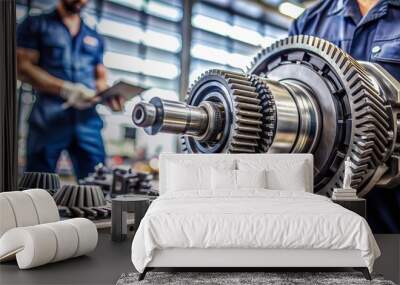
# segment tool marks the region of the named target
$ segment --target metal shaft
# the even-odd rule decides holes
[[[153,135],[160,132],[176,134],[182,134],[194,136],[200,136],[206,132],[209,123],[208,114],[205,108],[201,106],[199,107],[191,106],[179,101],[163,100],[155,96],[150,102],[139,102],[134,108],[132,115],[133,122],[138,127],[143,127],[147,133]]]
[[[296,105],[296,110],[298,114],[298,130],[294,146],[291,152],[296,153],[301,153],[312,152],[318,143],[321,130],[321,121],[322,121],[318,105],[314,98],[313,93],[306,85],[290,80],[286,80],[281,82],[287,89],[291,93]]]
[[[307,152],[313,149],[318,140],[320,129],[320,119],[318,107],[312,98],[312,91],[297,82],[288,80],[283,82],[265,78],[261,79],[264,83],[268,85],[275,102],[277,119],[275,123],[274,138],[269,150],[272,153]],[[212,142],[224,127],[224,123],[222,113],[222,107],[214,102],[204,101],[198,106],[193,106],[177,101],[165,100],[155,97],[149,102],[141,102],[136,105],[133,111],[132,117],[134,124],[138,127],[143,127],[147,133],[153,135],[160,132],[185,135],[195,137],[197,141],[208,142]],[[259,113],[253,112],[258,116],[251,119],[241,119],[247,128],[256,128],[259,121]],[[244,111],[238,109],[237,116],[242,115]],[[240,108],[243,101],[236,104]],[[260,106],[254,105],[255,111]],[[247,110],[247,114],[251,114]],[[245,136],[244,132],[241,136]]]
[[[270,153],[287,153],[291,152],[300,153],[310,152],[318,141],[320,130],[320,119],[319,110],[317,105],[313,98],[312,93],[306,86],[292,80],[278,81],[265,78],[261,80],[267,84],[274,98],[277,118],[276,123],[274,138],[269,150]]]

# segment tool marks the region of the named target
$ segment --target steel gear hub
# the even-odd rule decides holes
[[[259,152],[259,147],[267,147],[266,141],[272,133],[264,133],[263,122],[272,111],[269,106],[265,102],[267,98],[263,94],[268,92],[266,87],[259,84],[256,79],[244,74],[230,72],[218,70],[211,70],[206,72],[195,82],[188,92],[187,103],[192,106],[198,106],[203,102],[210,102],[219,106],[223,115],[222,121],[225,122],[225,128],[222,128],[214,140],[202,141],[190,136],[183,136],[183,143],[187,151],[193,153],[227,152],[228,153],[250,153]]]
[[[349,156],[352,162],[353,174],[352,186],[358,189],[360,194],[364,194],[375,185],[391,186],[398,185],[400,180],[400,168],[392,165],[399,165],[399,136],[397,131],[400,97],[400,85],[383,68],[368,63],[358,62],[333,44],[321,39],[309,36],[295,36],[277,42],[260,52],[253,61],[251,67],[246,74],[217,70],[212,70],[205,73],[195,82],[188,92],[186,103],[168,101],[154,98],[148,103],[143,102],[136,105],[133,112],[133,120],[136,125],[142,127],[149,133],[167,132],[181,134],[183,147],[188,153],[265,153],[313,153],[315,170],[314,177],[315,193],[330,196],[333,188],[342,186],[344,161]]]

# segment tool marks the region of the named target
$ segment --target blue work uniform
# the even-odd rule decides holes
[[[363,18],[361,14],[356,0],[325,0],[306,10],[292,25],[289,31],[289,35],[311,35],[325,39],[333,43],[348,53],[354,58],[358,60],[374,62],[382,66],[393,76],[400,81],[400,0],[380,0]],[[400,186],[395,189],[373,189],[367,196],[367,219],[374,233],[400,233]]]
[[[94,170],[95,165],[105,160],[105,152],[101,134],[103,123],[94,106],[83,110],[73,108],[63,109],[62,105],[65,101],[57,94],[51,94],[44,92],[37,92],[35,101],[29,119],[29,128],[27,142],[27,162],[26,171],[55,172],[57,164],[61,151],[67,150],[73,163],[75,173],[78,179],[85,177]],[[60,79],[77,83],[81,83],[91,89],[96,89],[96,66],[102,63],[104,48],[104,40],[97,32],[89,27],[82,21],[77,35],[73,37],[62,21],[57,11],[54,11],[36,16],[29,16],[19,25],[17,33],[17,44],[19,48],[25,48],[38,51],[40,55],[38,66],[52,75]]]

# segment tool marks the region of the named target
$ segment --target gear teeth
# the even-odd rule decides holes
[[[238,146],[243,146],[256,147],[257,145],[257,141],[255,140],[245,140],[247,139],[234,138],[236,139],[232,140],[232,144]]]
[[[240,108],[249,110],[253,110],[257,112],[259,112],[262,108],[263,107],[259,105],[255,105],[241,102],[235,102],[234,104],[236,108],[240,109]]]
[[[273,141],[277,119],[274,99],[268,87],[268,83],[262,79],[273,69],[279,65],[294,60],[298,63],[313,64],[314,69],[323,77],[329,76],[329,72],[335,74],[335,83],[339,90],[333,90],[332,96],[342,104],[347,118],[338,123],[347,125],[342,128],[346,133],[342,148],[332,155],[337,161],[333,166],[335,173],[322,170],[318,173],[320,177],[315,192],[330,196],[334,187],[341,187],[343,178],[344,163],[345,157],[350,157],[353,163],[354,179],[351,186],[358,188],[366,184],[378,166],[382,164],[387,158],[394,139],[390,129],[393,122],[387,102],[380,95],[373,85],[365,69],[350,56],[334,45],[324,40],[311,36],[300,35],[283,39],[260,51],[254,58],[248,70],[248,74],[218,70],[216,69],[207,71],[197,80],[203,80],[205,76],[218,76],[223,78],[229,91],[231,111],[234,115],[232,119],[231,133],[224,149],[228,152],[238,153],[267,152]],[[325,65],[310,62],[310,54],[319,57]],[[189,89],[187,100],[190,100],[191,92],[196,85],[197,81]],[[192,151],[188,144],[186,139],[185,147]],[[255,71],[258,75],[247,75]],[[298,57],[291,58],[296,52]],[[293,48],[298,51],[292,53]],[[339,156],[340,151],[343,155]]]
[[[228,84],[237,85],[247,86],[251,87],[251,82],[248,82],[248,81],[244,79],[245,80],[234,78],[230,78],[227,80]]]
[[[242,124],[241,125],[239,121],[237,125],[234,129],[239,131],[250,132],[257,132],[257,133],[262,131],[261,128],[248,125]]]
[[[258,98],[259,94],[255,92],[244,90],[235,90],[233,93],[233,95],[248,97],[253,98]]]
[[[245,116],[255,118],[261,118],[262,116],[262,114],[258,112],[251,111],[247,111],[246,109],[241,108],[236,111],[237,116],[238,115],[241,116]],[[260,122],[261,124],[261,121]]]
[[[365,69],[349,55],[334,45],[322,39],[306,35],[299,35],[275,42],[270,46],[260,51],[254,58],[248,70],[249,74],[256,71],[267,74],[282,62],[288,59],[285,49],[289,50],[293,48],[304,51],[303,57],[298,61],[307,61],[304,55],[308,52],[315,54],[322,58],[324,62],[329,63],[330,68],[338,77],[340,85],[344,86],[340,97],[347,96],[350,112],[348,135],[348,147],[340,165],[336,170],[335,174],[329,174],[319,180],[317,193],[330,195],[333,188],[342,185],[345,157],[350,157],[354,165],[353,170],[356,176],[352,183],[353,187],[360,189],[368,180],[374,172],[377,166],[381,165],[387,158],[392,138],[389,133],[390,129],[391,116],[387,109],[385,99],[379,95],[379,91],[375,89]],[[321,69],[320,75],[324,76],[325,72]],[[263,128],[267,124],[263,123]]]
[[[260,104],[261,100],[256,98],[251,98],[243,96],[234,96],[234,101],[237,102],[250,103],[258,105]]]
[[[253,86],[249,86],[240,84],[232,84],[230,85],[233,90],[240,90],[244,91],[253,92],[255,91],[255,88]]]
[[[276,121],[276,107],[275,103],[274,98],[267,84],[263,79],[263,78],[252,74],[249,78],[255,88],[258,95],[258,99],[260,100],[261,111],[262,117],[261,122],[262,120],[261,129],[262,129],[261,136],[257,150],[257,152],[261,152],[264,153],[268,151],[271,144],[272,144],[273,140]]]
[[[255,76],[253,79],[250,75],[214,69],[207,71],[195,81],[188,93],[190,94],[195,85],[206,76],[218,76],[223,78],[226,82],[229,91],[231,103],[233,107],[232,113],[234,114],[232,124],[230,129],[231,135],[227,143],[226,151],[233,153],[243,153],[266,152],[272,140],[270,139],[271,133],[265,134],[264,135],[262,125],[264,121],[268,121],[269,125],[273,124],[273,119],[267,119],[267,115],[274,119],[274,105],[264,101],[270,98],[264,95],[269,92],[262,89],[257,90]],[[183,148],[187,149],[187,139],[183,138],[182,142]],[[259,91],[263,91],[262,97],[260,97]],[[267,135],[268,139],[264,139]],[[259,142],[263,139],[263,143]],[[263,147],[259,148],[261,144]]]
[[[249,125],[253,125],[258,126],[262,124],[262,122],[258,119],[251,119],[247,118],[244,116],[238,115],[237,118],[237,122]],[[239,114],[238,112],[237,114]]]
[[[267,102],[273,97],[266,87],[261,88],[256,84],[258,76],[253,76],[238,73],[219,70],[209,70],[204,74],[222,76],[227,82],[229,86],[235,114],[231,129],[232,135],[228,152],[240,153],[241,152],[247,153],[258,152],[267,152],[269,146],[272,142],[271,124],[274,128],[275,116],[275,106],[274,102]],[[263,125],[267,121],[268,132],[263,131]]]
[[[180,140],[181,147],[181,151],[184,153],[188,153],[188,149],[186,143],[185,137],[184,136],[180,136],[179,140]]]
[[[260,135],[258,134],[245,133],[243,132],[238,131],[237,133],[236,131],[236,137],[239,138],[247,139],[252,140],[256,140],[260,139]]]
[[[255,152],[255,148],[250,147],[246,147],[236,146],[232,145],[230,148],[229,152],[232,153],[253,153]]]

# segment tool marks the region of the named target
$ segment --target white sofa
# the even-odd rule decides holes
[[[97,244],[98,236],[96,226],[90,220],[82,218],[78,218],[61,221],[59,215],[57,207],[53,199],[47,191],[40,189],[29,189],[31,190],[7,192],[0,193],[0,262],[16,259],[20,269],[27,269],[62,260],[83,255],[95,249]]]

